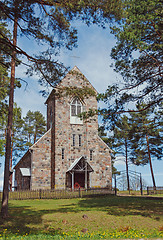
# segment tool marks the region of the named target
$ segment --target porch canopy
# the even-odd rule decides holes
[[[93,170],[89,163],[87,162],[86,157],[82,156],[80,158],[75,160],[71,165],[67,171],[68,180],[68,184],[72,189],[81,187],[84,188],[89,188],[90,186],[90,173],[94,171]]]
[[[92,172],[94,171],[90,165],[86,160],[86,157],[82,156],[80,158],[75,160],[71,165],[67,171],[68,172]]]

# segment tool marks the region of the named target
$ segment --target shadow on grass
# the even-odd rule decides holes
[[[108,214],[116,216],[138,215],[149,217],[154,214],[156,216],[160,215],[159,216],[163,215],[163,200],[161,199],[152,199],[137,197],[127,197],[119,196],[115,197],[116,196],[108,198],[109,197],[103,198],[95,198],[85,199],[79,202],[79,206],[82,208],[89,209],[87,208],[94,209],[103,211],[107,211]]]
[[[10,203],[9,210],[10,218],[4,222],[0,217],[0,231],[2,232],[6,228],[13,234],[18,233],[16,234],[23,235],[24,233],[28,233],[36,234],[47,230],[48,234],[58,235],[62,233],[62,229],[58,228],[54,221],[52,230],[48,228],[48,220],[45,225],[41,225],[44,214],[69,213],[74,213],[90,211],[93,213],[95,210],[97,215],[97,211],[104,211],[111,215],[117,216],[138,215],[149,217],[154,217],[160,219],[161,215],[163,215],[163,200],[156,200],[137,197],[121,197],[109,196],[107,197],[90,198],[80,199],[76,200],[76,203],[73,203],[72,200],[64,200],[65,204],[60,204],[60,201],[58,199],[58,205],[54,204],[54,209],[44,209],[38,210],[37,207],[34,208],[31,200],[31,205],[26,203],[22,201],[23,206],[16,206],[16,204]],[[40,200],[41,201],[47,201],[45,200]],[[39,205],[39,200],[37,204]]]
[[[0,216],[0,231],[2,234],[5,230],[6,231],[9,233],[20,235],[24,235],[25,233],[30,234],[37,234],[41,232],[45,228],[39,226],[42,222],[42,216],[46,214],[51,214],[57,212],[54,210],[43,210],[37,211],[39,210],[33,210],[26,206],[22,207],[16,207],[11,204],[10,203],[9,214],[9,218],[6,220],[4,221]],[[55,228],[57,229],[53,228],[53,235],[57,235],[61,233],[60,229]],[[37,228],[33,227],[30,227],[33,225],[38,226]],[[32,225],[28,227],[28,224]],[[48,232],[50,233],[49,229]]]

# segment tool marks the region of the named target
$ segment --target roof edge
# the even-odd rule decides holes
[[[18,162],[13,168],[14,169],[16,169],[23,160],[28,154],[31,154],[30,149],[28,149]]]
[[[45,102],[46,105],[51,97],[51,95],[52,97],[54,92],[55,94],[55,89],[57,89],[57,85],[58,87],[60,83],[65,79],[68,74],[71,74],[72,71],[77,71],[84,76],[84,77],[89,83],[94,90],[97,95],[98,93],[98,92],[95,88],[87,78],[86,76],[85,78],[85,76],[77,66],[75,65],[72,69],[67,72],[67,73],[61,80],[52,90],[49,95],[46,101]]]
[[[29,149],[29,150],[33,150],[33,147],[44,137],[47,133],[51,131],[51,127],[49,130],[44,133],[44,135],[39,138]]]
[[[112,154],[113,150],[111,150],[109,146],[104,142],[102,138],[98,135],[98,137],[105,145],[110,151]]]

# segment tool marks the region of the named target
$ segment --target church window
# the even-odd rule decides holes
[[[74,98],[70,105],[70,123],[73,124],[83,124],[83,120],[77,115],[80,115],[81,114],[83,110],[83,106],[79,99],[78,98]]]
[[[64,158],[64,150],[66,149],[62,148],[62,161]]]
[[[75,134],[73,134],[73,146],[75,146]]]
[[[93,150],[90,150],[90,161],[94,160],[93,159]]]
[[[75,116],[79,115],[82,111],[82,105],[80,101],[76,98],[72,101],[71,106],[71,116]]]
[[[81,146],[81,139],[82,135],[80,133],[79,135],[79,146]]]

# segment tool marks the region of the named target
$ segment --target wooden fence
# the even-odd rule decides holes
[[[12,200],[16,200],[35,199],[65,199],[76,198],[89,197],[98,196],[103,195],[101,196],[107,195],[111,195],[115,194],[115,192],[107,188],[96,188],[92,189],[80,189],[72,191],[68,190],[41,190],[43,189],[35,190],[17,191],[9,192],[9,199]],[[0,199],[2,199],[2,192],[0,192]]]
[[[163,187],[155,187],[157,188],[151,187],[147,187],[147,195],[159,194],[163,194]]]

